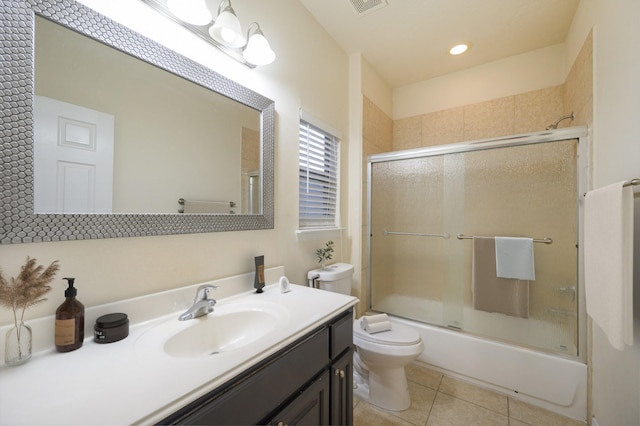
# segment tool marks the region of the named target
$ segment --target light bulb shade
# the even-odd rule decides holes
[[[213,17],[211,12],[207,7],[204,0],[167,0],[167,6],[171,13],[181,20],[194,25],[206,25],[210,23]]]
[[[232,8],[229,6],[222,10],[219,14],[215,21],[213,26],[209,29],[209,33],[214,40],[228,47],[237,48],[244,46],[246,42],[244,35],[243,35],[240,23]]]
[[[249,38],[246,46],[243,52],[243,56],[247,62],[256,65],[266,65],[272,63],[275,59],[275,54],[271,48],[268,41],[261,31],[259,29],[254,33],[249,35]]]

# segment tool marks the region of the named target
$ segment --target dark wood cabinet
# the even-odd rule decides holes
[[[353,315],[351,309],[342,313],[267,359],[164,419],[158,424],[227,425],[271,424],[278,425],[352,425],[352,333]]]
[[[269,424],[279,426],[292,425],[306,425],[310,426],[319,425],[325,425],[329,424],[330,412],[330,373],[324,370],[324,373],[314,381],[303,391],[286,407],[280,412],[274,416]]]

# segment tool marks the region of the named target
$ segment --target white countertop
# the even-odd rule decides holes
[[[53,348],[37,353],[24,365],[14,367],[0,366],[0,425],[100,425],[153,424],[185,405],[219,386],[246,369],[258,363],[343,311],[357,304],[357,298],[292,284],[290,292],[281,293],[277,284],[271,284],[260,294],[250,291],[218,300],[216,308],[223,312],[239,304],[275,304],[282,308],[277,328],[254,342],[234,351],[208,356],[178,358],[166,355],[160,345],[147,344],[159,325],[174,321],[181,328],[177,317],[184,309],[180,308],[161,317],[130,325],[130,335],[122,341],[106,344],[94,343],[92,334],[88,335],[80,349],[67,353],[57,353]]]

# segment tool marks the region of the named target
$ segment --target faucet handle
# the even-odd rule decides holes
[[[218,289],[218,286],[206,284],[198,287],[196,294],[195,301],[196,302],[208,299],[209,291],[212,290]]]

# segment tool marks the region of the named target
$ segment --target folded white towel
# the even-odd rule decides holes
[[[383,313],[381,314],[370,315],[364,316],[362,317],[360,322],[362,330],[366,330],[368,325],[369,325],[382,322],[389,322],[389,320],[387,314]]]
[[[618,350],[623,350],[625,345],[633,345],[633,265],[634,203],[632,187],[623,187],[624,181],[588,192],[585,197],[584,226],[584,248],[586,309],[588,314],[607,336],[611,345]]]
[[[501,237],[495,237],[496,265],[496,269],[497,277],[503,278],[525,280],[535,280],[533,240],[529,238]]]
[[[380,321],[382,322],[371,323],[373,324],[368,324],[364,330],[368,333],[372,334],[391,330],[391,323],[388,321]]]

